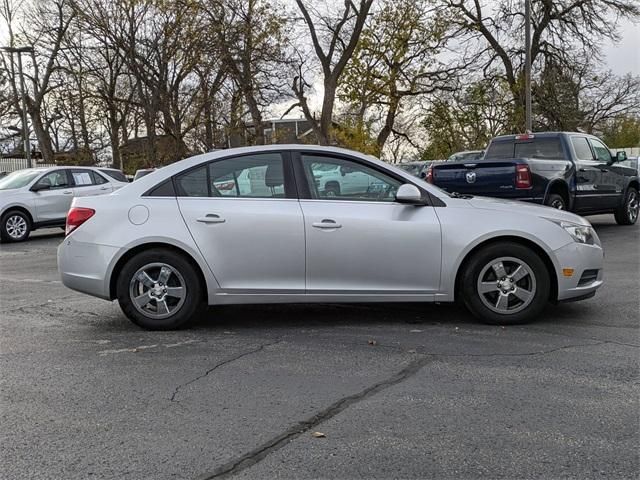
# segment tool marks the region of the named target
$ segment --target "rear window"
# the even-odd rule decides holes
[[[564,159],[565,157],[561,143],[559,138],[537,138],[532,141],[529,141],[525,143],[520,142],[515,144],[515,157],[520,157],[544,159]]]
[[[559,138],[534,138],[534,140],[517,142],[511,140],[492,142],[487,151],[484,159],[519,158],[560,159],[565,159],[563,148]]]
[[[118,181],[123,182],[128,182],[128,180],[126,176],[120,171],[119,170],[115,170],[101,169],[100,171],[110,177]]]
[[[486,153],[485,159],[514,158],[514,141],[512,140],[510,141],[495,141],[491,143]]]

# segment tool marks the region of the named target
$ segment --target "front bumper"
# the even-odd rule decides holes
[[[595,292],[604,282],[603,270],[604,262],[604,251],[600,246],[594,245],[588,245],[577,243],[572,243],[554,251],[558,264],[556,266],[558,282],[558,301],[580,300],[581,299],[590,298]],[[564,274],[564,269],[573,269],[572,275],[568,276]],[[597,274],[592,279],[589,272],[597,269]],[[583,278],[588,278],[589,280],[585,282]]]
[[[115,247],[74,241],[72,237],[67,237],[58,248],[57,262],[62,281],[65,286],[74,290],[104,299],[110,300],[109,282],[107,275],[110,266],[119,249]]]

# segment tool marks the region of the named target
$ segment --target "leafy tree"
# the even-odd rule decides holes
[[[604,124],[601,131],[601,137],[609,147],[614,148],[640,147],[640,116],[621,116],[616,118],[611,119]]]
[[[340,99],[345,102],[355,122],[377,128],[374,153],[380,155],[390,135],[401,133],[396,130],[396,121],[407,101],[450,88],[452,76],[462,67],[454,63],[447,65],[437,58],[449,39],[446,20],[431,11],[429,0],[384,0],[364,30],[351,62],[347,66],[340,88]]]

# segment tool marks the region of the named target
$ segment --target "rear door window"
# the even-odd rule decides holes
[[[90,186],[94,184],[94,180],[92,177],[92,172],[88,170],[73,170],[71,171],[74,182],[74,185],[77,187]]]
[[[286,198],[286,188],[283,156],[279,153],[260,153],[256,154],[223,159],[206,164],[175,177],[176,192],[178,196],[201,197],[233,197],[256,198]]]
[[[571,140],[577,160],[593,160],[593,154],[586,137],[572,137]]]

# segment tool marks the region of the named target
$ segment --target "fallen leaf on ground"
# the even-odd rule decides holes
[[[371,338],[368,342],[369,345],[373,345],[373,346],[377,345],[377,341],[372,339]]]
[[[311,435],[316,438],[326,438],[326,435],[324,433],[320,432],[312,432],[312,434]]]

